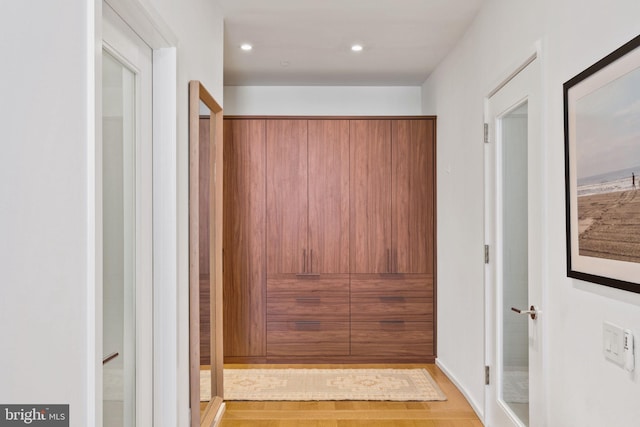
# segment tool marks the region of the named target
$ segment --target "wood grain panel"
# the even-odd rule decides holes
[[[425,274],[407,275],[399,275],[395,274],[389,275],[380,275],[358,274],[356,275],[351,275],[351,291],[353,297],[375,297],[385,292],[394,292],[399,293],[406,297],[433,298],[434,285],[433,284],[433,276]]]
[[[379,321],[377,322],[351,322],[351,354],[355,356],[365,355],[388,356],[423,356],[425,359],[433,354],[433,322],[417,322]]]
[[[224,120],[224,229],[223,233],[224,261],[224,342],[225,356],[264,356],[266,352],[266,287],[265,226],[266,204],[265,194],[266,160],[266,137],[264,120]]]
[[[309,265],[308,272],[325,273],[349,273],[349,120],[308,120],[309,194]]]
[[[199,296],[200,338],[200,363],[210,365],[211,361],[211,334],[210,309],[211,305],[210,292],[210,238],[211,188],[211,170],[210,166],[211,156],[210,142],[211,138],[211,118],[200,116],[199,121],[199,185],[198,189],[199,195],[199,260],[200,292]]]
[[[398,320],[407,321],[429,321],[433,319],[433,315],[434,303],[432,299],[420,298],[413,298],[394,295],[390,293],[387,293],[378,297],[352,298],[352,310],[351,321],[394,321]]]
[[[307,243],[308,229],[308,195],[307,122],[300,120],[268,120],[266,128],[267,190],[267,214],[266,218],[267,240],[267,273],[306,273],[309,255]]]
[[[210,131],[210,117],[203,117],[201,116],[199,120],[199,135],[200,139],[199,150],[199,168],[200,172],[199,193],[199,228],[200,232],[199,236],[200,246],[199,256],[200,276],[208,276],[210,273],[209,227],[210,227],[209,215],[210,211],[210,195],[211,183],[209,171],[210,171],[210,146],[209,142],[211,138]]]
[[[350,252],[351,273],[381,273],[390,272],[391,220],[391,122],[387,120],[351,120],[350,125]]]
[[[349,276],[345,275],[327,276],[303,279],[294,277],[272,278],[267,278],[267,321],[289,321],[314,319],[318,320],[349,321],[350,306],[349,295]]]
[[[210,282],[209,277],[201,277],[200,284],[200,297],[199,301],[200,321],[200,365],[211,365],[211,351],[212,335],[210,314],[211,312],[211,301]]]
[[[393,271],[401,273],[433,273],[434,253],[434,184],[435,180],[434,169],[434,124],[432,120],[394,120],[392,124],[393,158],[392,182],[393,194],[392,212],[393,222],[392,227]]]
[[[282,322],[268,322],[267,356],[312,356],[335,355],[349,355],[349,322],[340,322],[306,321]]]

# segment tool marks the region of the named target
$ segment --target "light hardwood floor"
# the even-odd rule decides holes
[[[229,368],[248,368],[252,367],[269,368],[310,368],[426,368],[446,395],[448,400],[443,402],[382,402],[332,401],[310,402],[241,402],[227,401],[225,413],[220,424],[221,427],[343,427],[357,426],[376,427],[382,426],[389,427],[481,427],[482,424],[471,407],[461,393],[450,381],[439,368],[432,364],[413,364],[391,365],[224,365]]]

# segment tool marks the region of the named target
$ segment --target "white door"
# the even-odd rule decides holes
[[[485,146],[485,240],[488,246],[488,260],[485,271],[486,297],[486,364],[489,369],[489,381],[485,395],[485,425],[493,427],[518,426],[542,427],[544,423],[542,354],[544,316],[542,304],[542,221],[543,203],[541,190],[543,177],[540,100],[541,84],[540,59],[534,59],[488,99],[486,113],[489,141]]]
[[[103,423],[105,427],[148,425],[153,418],[152,409],[152,227],[152,126],[151,115],[152,75],[151,49],[104,3],[103,10],[102,94],[102,218],[103,240]]]

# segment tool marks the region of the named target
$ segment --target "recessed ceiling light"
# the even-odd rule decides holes
[[[253,48],[251,44],[245,43],[240,46],[240,48],[244,51],[249,51]]]
[[[363,46],[359,44],[355,44],[351,46],[351,50],[355,52],[359,52],[363,50]]]

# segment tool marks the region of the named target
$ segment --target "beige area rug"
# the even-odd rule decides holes
[[[443,401],[447,398],[425,369],[224,369],[224,400],[264,401],[341,401],[345,400],[362,401],[376,400],[381,401]],[[201,395],[208,390],[209,371],[201,371]]]

